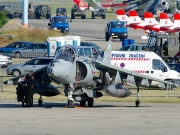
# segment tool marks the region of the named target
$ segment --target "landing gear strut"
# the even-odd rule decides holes
[[[136,107],[140,107],[139,92],[140,83],[142,82],[138,81],[136,82],[137,90],[137,100],[135,102]]]
[[[70,84],[68,88],[67,86],[68,90],[68,100],[67,98],[68,102],[67,108],[68,107],[69,108],[75,108],[73,96],[72,97],[73,91],[73,85],[71,86]]]

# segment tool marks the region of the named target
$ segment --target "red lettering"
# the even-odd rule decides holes
[[[152,23],[151,19],[150,21],[149,19],[149,23]]]
[[[165,19],[165,26],[168,22],[167,19],[166,21]]]
[[[136,22],[136,18],[134,18],[134,22]]]
[[[126,18],[124,17],[122,17],[122,20],[126,20]]]

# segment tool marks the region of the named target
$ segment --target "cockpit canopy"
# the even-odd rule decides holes
[[[98,54],[98,52],[94,49],[96,48],[84,46],[77,46],[75,47],[70,45],[66,45],[66,46],[59,47],[56,49],[55,58],[56,59],[64,59],[66,61],[70,61],[73,59],[71,58],[78,57],[87,58],[91,58]]]
[[[59,47],[56,49],[55,56],[55,60],[60,59],[64,59],[66,61],[71,61],[74,56],[75,58],[76,53],[75,48],[74,48],[71,46],[61,46],[63,47]]]

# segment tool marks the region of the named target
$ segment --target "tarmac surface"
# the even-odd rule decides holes
[[[180,126],[180,104],[163,104],[145,103],[141,103],[141,107],[138,108],[134,106],[134,103],[118,102],[96,102],[93,108],[88,107],[84,108],[66,108],[66,103],[64,102],[52,101],[54,102],[44,102],[43,106],[41,107],[38,106],[37,102],[34,103],[34,107],[29,108],[27,107],[21,107],[21,103],[16,101],[6,100],[0,100],[0,122],[1,120],[0,133],[2,135],[71,135],[69,134],[78,135],[107,135],[111,134],[115,135],[118,134],[149,135],[159,135],[157,134],[166,135],[178,135],[180,131],[179,124]]]

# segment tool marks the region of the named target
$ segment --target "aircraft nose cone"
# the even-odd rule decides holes
[[[58,63],[54,62],[52,63],[51,63],[50,67],[48,69],[48,75],[54,79],[56,80],[57,79],[65,79],[65,73],[67,72],[66,69],[67,68],[62,68],[58,66]]]
[[[74,67],[72,62],[63,60],[64,59],[60,59],[57,61],[55,61],[49,65],[48,70],[48,74],[52,81],[56,82],[58,81],[60,83],[67,84],[72,83],[74,82],[75,74],[76,76],[76,71]]]

